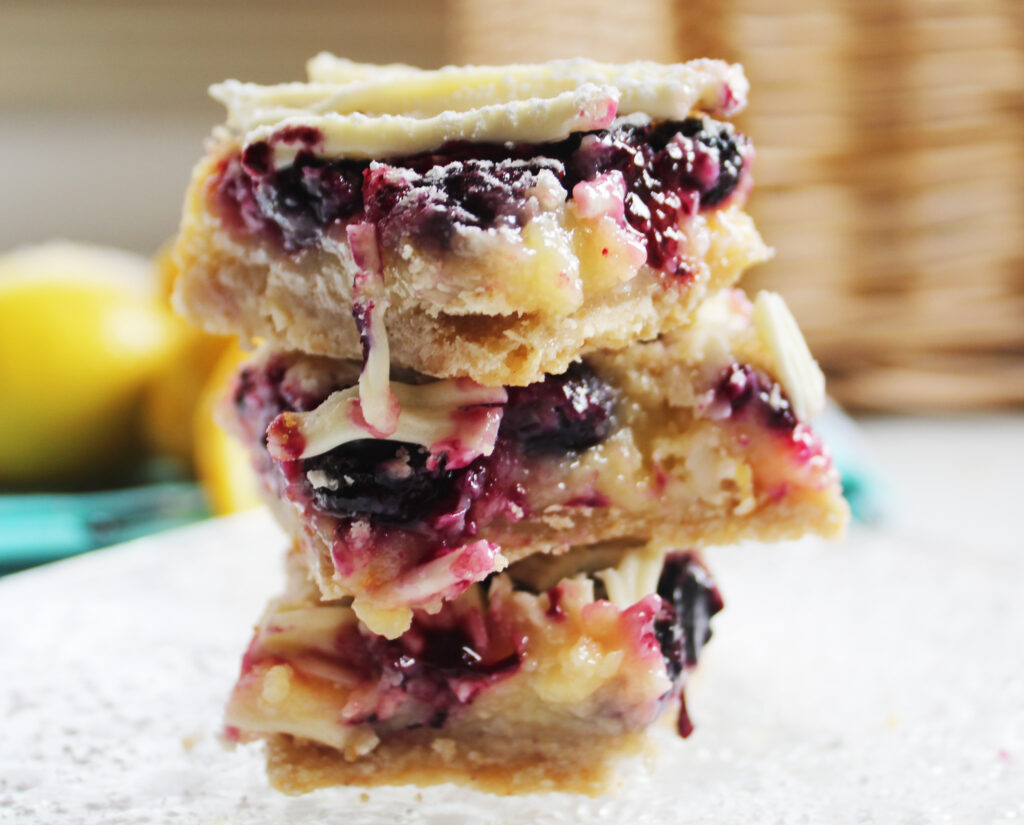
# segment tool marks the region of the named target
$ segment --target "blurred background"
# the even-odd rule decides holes
[[[752,211],[777,260],[747,276],[747,289],[770,287],[784,293],[829,377],[831,393],[849,410],[928,414],[1013,407],[1024,404],[1024,4],[1018,0],[509,0],[248,2],[7,0],[0,9],[0,253],[58,238],[123,249],[141,258],[64,246],[5,256],[0,265],[0,496],[0,547],[10,568],[251,504],[241,460],[208,421],[215,391],[239,356],[234,344],[191,332],[167,313],[168,263],[157,254],[175,230],[184,187],[205,135],[223,117],[205,87],[227,77],[268,83],[303,78],[305,59],[323,49],[358,60],[438,66],[450,63],[501,63],[583,55],[613,61],[641,58],[667,62],[705,56],[741,61],[753,83],[750,108],[737,121],[758,147]],[[32,286],[3,292],[3,280],[27,274]],[[117,458],[101,473],[99,455]],[[189,483],[197,471],[204,489]]]

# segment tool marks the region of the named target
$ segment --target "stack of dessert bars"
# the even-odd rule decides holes
[[[334,784],[459,782],[503,793],[550,789],[595,792],[612,776],[616,756],[637,751],[649,726],[663,713],[677,714],[680,734],[691,730],[681,691],[723,603],[699,553],[707,545],[840,533],[848,515],[828,453],[808,424],[824,403],[823,379],[782,299],[766,292],[751,300],[733,286],[745,269],[770,255],[743,208],[751,186],[752,145],[723,119],[743,108],[748,87],[740,67],[706,59],[673,65],[575,60],[536,65],[421,70],[402,65],[374,66],[320,54],[309,63],[309,82],[264,86],[229,81],[212,89],[229,113],[193,176],[178,242],[176,304],[189,319],[211,331],[237,334],[254,348],[223,405],[224,420],[250,450],[267,502],[291,540],[284,594],[271,601],[256,629],[226,711],[228,738],[266,741],[271,782],[289,793]]]

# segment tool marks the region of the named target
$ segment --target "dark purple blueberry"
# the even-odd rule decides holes
[[[546,376],[543,380],[525,387],[508,387],[508,397],[498,437],[520,444],[527,453],[544,454],[580,451],[601,442],[610,435],[615,425],[614,414],[618,399],[616,390],[583,362],[575,362],[563,374]]]
[[[450,628],[418,628],[415,654],[405,649],[399,658],[402,662],[401,669],[407,672],[428,670],[436,672],[447,677],[464,678],[475,676],[490,676],[518,665],[518,656],[512,654],[494,661],[487,661],[482,653],[477,650],[465,630],[457,626]]]
[[[691,179],[700,191],[700,205],[702,209],[716,206],[723,201],[734,191],[740,180],[744,166],[744,154],[749,142],[744,137],[736,134],[730,125],[710,120],[691,118],[684,121],[678,130],[679,134],[693,142],[694,159],[689,167]],[[713,163],[718,173],[711,177],[706,174]],[[704,164],[705,174],[700,173],[700,165]]]
[[[423,722],[432,727],[442,726],[452,708],[468,703],[486,685],[515,671],[519,665],[519,657],[512,648],[494,651],[492,655],[479,651],[464,628],[458,624],[435,626],[424,625],[417,619],[406,633],[392,641],[379,636],[363,636],[366,649],[387,683],[398,684],[403,692],[427,706],[430,713]]]
[[[259,178],[270,174],[273,170],[273,151],[271,145],[265,140],[247,145],[244,149],[241,156],[241,165],[250,178]]]
[[[459,227],[493,228],[522,226],[528,218],[529,191],[536,183],[536,174],[543,163],[512,160],[467,159],[430,167],[422,174],[395,166],[385,166],[367,171],[365,185],[366,217],[377,224],[381,242],[388,247],[398,246],[406,238],[413,238],[421,248],[437,251],[447,251]],[[553,164],[560,172],[561,164]]]
[[[317,243],[322,230],[336,221],[354,216],[362,210],[362,164],[346,161],[328,162],[313,156],[307,151],[300,152],[293,164],[278,170],[273,170],[271,147],[263,142],[248,146],[240,159],[234,158],[226,163],[216,187],[223,212],[231,221],[251,234],[263,235],[280,243],[291,252]]]
[[[437,616],[426,616],[417,612],[409,630],[394,640],[368,633],[365,629],[346,626],[335,640],[336,655],[366,683],[380,682],[389,688],[396,688],[421,705],[420,712],[408,723],[408,727],[442,727],[453,709],[471,702],[480,690],[512,673],[519,667],[520,659],[511,641],[497,629],[488,629],[484,647],[475,643],[467,627],[478,626],[477,638],[483,628],[479,623],[479,614],[461,615],[448,603]],[[361,718],[363,722],[372,723],[391,715],[372,712]]]
[[[350,442],[321,455],[306,459],[303,465],[304,472],[322,474],[311,483],[311,495],[317,507],[323,511],[342,517],[373,515],[380,523],[409,524],[422,518],[451,490],[454,473],[444,469],[443,464],[432,470],[426,467],[430,452],[418,445],[381,439],[363,439]]]
[[[654,626],[670,678],[675,681],[684,669],[695,666],[701,649],[711,637],[710,619],[723,608],[723,601],[709,573],[690,552],[677,552],[666,557],[656,592],[663,600],[663,606]]]
[[[713,154],[717,151],[719,168],[718,177],[713,186],[700,193],[700,208],[716,207],[732,194],[743,174],[744,156],[750,152],[750,141],[741,135],[737,135],[729,125],[712,121],[697,121],[703,127],[694,135],[690,135],[698,144]],[[686,124],[695,122],[690,120],[684,122],[682,132],[686,135]]]
[[[355,216],[362,210],[362,164],[343,161],[327,162],[302,152],[294,164],[278,171],[271,177],[258,177],[254,188],[255,196],[265,214],[272,217],[283,233],[286,248],[291,250],[308,246],[318,241],[321,232],[334,222]]]
[[[255,196],[253,178],[246,172],[240,159],[236,157],[226,161],[215,183],[214,190],[222,217],[231,228],[249,235],[261,236],[279,243],[283,241],[280,228],[272,216],[265,214],[261,204]]]
[[[730,195],[739,182],[744,166],[744,154],[748,147],[748,139],[734,132],[731,125],[707,119],[689,118],[683,121],[662,121],[640,127],[625,125],[610,133],[606,151],[608,159],[596,161],[596,171],[600,173],[608,168],[619,168],[626,178],[629,190],[636,192],[646,201],[669,192],[696,192],[699,196],[699,208],[704,209],[718,205]],[[637,163],[638,158],[643,160],[643,166]]]
[[[767,427],[784,431],[792,431],[798,423],[790,404],[780,386],[765,374],[745,364],[736,363],[726,369],[715,390],[716,399],[729,405],[732,416],[741,417],[752,411],[756,412]]]
[[[685,271],[681,257],[686,241],[680,226],[680,221],[700,210],[720,204],[735,188],[743,171],[746,140],[734,134],[730,126],[713,121],[691,118],[684,121],[666,121],[643,125],[624,124],[607,133],[595,133],[584,138],[569,162],[570,188],[577,180],[589,180],[615,169],[622,174],[626,185],[625,216],[630,225],[647,238],[648,264],[659,269],[681,273]]]

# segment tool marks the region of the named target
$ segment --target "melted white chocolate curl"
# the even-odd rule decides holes
[[[613,87],[587,84],[551,98],[536,98],[484,106],[466,111],[447,110],[428,118],[389,114],[367,115],[360,112],[345,115],[336,113],[321,115],[297,114],[278,120],[281,111],[271,115],[271,124],[251,127],[246,134],[246,144],[270,141],[275,167],[289,166],[305,147],[301,142],[272,140],[276,134],[302,128],[313,128],[322,136],[315,152],[321,156],[335,158],[371,159],[415,154],[433,149],[451,141],[494,143],[509,141],[536,143],[563,139],[574,132],[604,129],[611,125],[617,113],[618,93]]]
[[[772,292],[760,291],[755,299],[753,316],[758,336],[771,353],[779,379],[797,418],[804,422],[809,422],[823,411],[826,403],[825,379],[817,363],[811,354],[797,323],[781,296]]]
[[[426,604],[452,600],[474,583],[482,580],[492,573],[503,570],[508,563],[499,546],[486,540],[479,540],[457,548],[408,572],[393,583],[388,589],[389,596],[397,602],[413,604]]]
[[[425,606],[432,613],[443,602],[455,599],[472,585],[505,568],[508,563],[499,546],[484,540],[479,540],[455,549],[409,571],[375,594],[374,598],[385,598],[388,604]],[[366,596],[357,596],[352,603],[352,609],[371,632],[393,640],[409,629],[413,615],[410,607],[379,606]]]
[[[748,85],[740,67],[709,59],[666,65],[642,61],[614,65],[585,59],[558,60],[547,63],[498,66],[448,66],[435,71],[397,65],[379,67],[345,61],[323,54],[309,62],[310,83],[288,83],[269,86],[228,81],[213,87],[213,95],[227,106],[234,123],[241,125],[259,111],[265,121],[279,112],[292,112],[383,115],[388,114],[425,118],[447,111],[460,111],[535,98],[551,98],[586,85],[615,87],[622,100],[622,114],[644,113],[654,117],[681,117],[694,110],[730,115],[744,106]],[[328,61],[339,61],[340,71],[329,71]]]
[[[228,108],[228,125],[249,143],[269,139],[278,131],[295,127],[313,127],[324,136],[317,153],[327,157],[377,158],[427,151],[453,139],[481,142],[542,142],[562,139],[572,132],[606,128],[616,115],[640,114],[652,118],[682,119],[694,111],[730,116],[744,107],[749,86],[740,66],[712,60],[665,65],[642,61],[617,65],[579,59],[529,65],[446,67],[432,72],[399,65],[377,67],[320,54],[307,64],[311,82],[263,86],[230,81],[211,87],[211,95]],[[275,163],[282,165],[292,161],[297,147],[285,141],[275,147]]]
[[[603,582],[609,600],[619,608],[625,610],[657,591],[658,582],[664,565],[664,554],[653,545],[627,552],[615,567],[599,571],[593,574]]]
[[[390,382],[390,391],[397,400],[400,410],[395,428],[388,437],[393,440],[418,444],[428,448],[435,462],[445,455],[447,470],[464,467],[477,457],[490,455],[493,450],[507,393],[505,389],[484,387],[468,379],[459,378],[418,385]],[[268,428],[268,451],[278,460],[291,460],[319,455],[350,441],[376,437],[374,429],[363,419],[359,386],[334,392],[314,410],[307,412],[284,412]],[[301,436],[302,450],[296,454],[289,447],[289,440],[296,432]]]
[[[374,224],[368,222],[351,224],[345,228],[357,270],[352,282],[353,310],[361,338],[364,342],[364,364],[358,381],[362,416],[375,437],[386,438],[396,430],[400,412],[399,403],[390,389],[390,350],[384,319],[388,305]]]

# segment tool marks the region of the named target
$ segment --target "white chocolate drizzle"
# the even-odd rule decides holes
[[[825,379],[817,363],[811,354],[795,319],[780,295],[767,291],[760,291],[755,299],[753,317],[758,337],[771,353],[776,372],[797,419],[804,422],[810,422],[823,411],[826,403]]]
[[[477,457],[490,455],[493,451],[507,393],[505,389],[484,387],[466,378],[456,378],[419,385],[391,382],[389,389],[398,402],[399,410],[395,428],[388,437],[393,440],[422,445],[430,450],[432,466],[436,466],[443,455],[447,469],[456,469],[467,465]],[[364,419],[358,385],[333,393],[315,409],[307,412],[284,412],[268,428],[268,451],[279,460],[303,459],[322,454],[336,447],[354,440],[378,437]],[[296,454],[289,450],[289,435],[295,431],[301,435],[302,451]]]
[[[362,417],[376,438],[387,438],[396,430],[400,412],[399,403],[390,389],[390,352],[384,317],[388,305],[374,224],[366,222],[350,224],[346,229],[356,268],[352,286],[354,315],[364,347],[364,364],[358,382]]]
[[[230,80],[210,88],[212,96],[228,108],[228,125],[247,143],[273,139],[274,134],[295,127],[313,127],[324,137],[316,152],[327,157],[381,158],[430,150],[450,140],[540,142],[559,140],[576,131],[606,128],[616,115],[641,115],[651,118],[681,119],[696,111],[727,116],[743,109],[749,87],[741,67],[710,59],[667,65],[643,61],[613,65],[582,59],[504,66],[450,66],[436,70],[422,70],[399,64],[373,67],[320,53],[308,63],[310,82],[263,86]],[[275,146],[275,164],[287,164],[294,156],[296,146],[284,140]]]
[[[293,115],[272,124],[254,127],[246,135],[246,143],[269,142],[273,151],[273,162],[276,169],[291,164],[298,152],[309,147],[293,141],[274,141],[275,135],[302,128],[313,128],[322,136],[315,148],[317,155],[334,158],[368,159],[415,154],[436,148],[450,141],[494,143],[512,140],[531,143],[563,139],[574,132],[608,128],[617,114],[618,92],[612,87],[588,84],[551,98],[536,98],[486,106],[466,111],[445,111],[427,118],[388,114],[368,115],[358,112],[349,114]]]
[[[664,563],[664,554],[652,545],[625,553],[617,566],[596,572],[594,576],[603,582],[609,600],[619,608],[625,610],[656,591]]]

